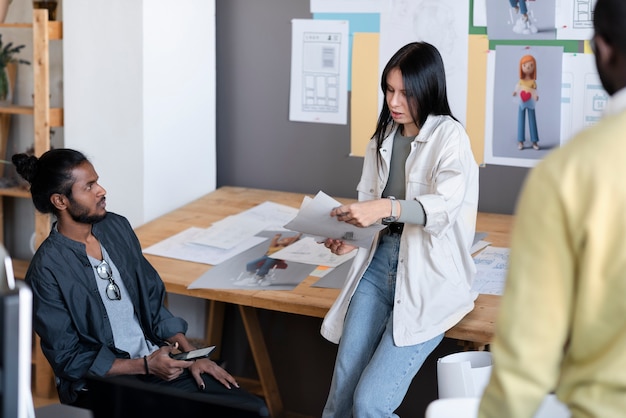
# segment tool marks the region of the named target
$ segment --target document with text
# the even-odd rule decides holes
[[[376,234],[387,226],[380,224],[374,224],[368,227],[358,227],[342,221],[330,216],[331,210],[336,207],[342,204],[321,191],[312,199],[305,199],[296,217],[284,226],[287,229],[323,238],[343,239],[346,243],[360,247],[369,248]]]

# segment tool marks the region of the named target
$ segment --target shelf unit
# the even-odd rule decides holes
[[[50,40],[62,40],[62,22],[48,20],[48,11],[43,9],[33,9],[33,23],[6,23],[0,24],[0,28],[22,28],[32,30],[33,46],[33,106],[14,105],[8,106],[0,106],[0,115],[32,115],[34,127],[34,152],[38,157],[50,148],[50,128],[63,126],[63,108],[50,108],[49,46]],[[37,247],[49,233],[50,223],[50,216],[35,213],[35,242]],[[27,190],[17,187],[10,188],[0,188],[0,197],[30,198],[30,194]],[[18,267],[16,273],[20,273],[23,269],[25,263],[29,264],[27,260],[14,260],[14,264]],[[3,207],[0,203],[0,238],[4,235],[3,224]],[[4,142],[2,148],[6,148],[6,138],[0,138]]]
[[[50,128],[63,126],[63,108],[50,108],[49,44],[50,40],[61,40],[63,36],[63,29],[62,22],[48,20],[48,11],[44,9],[33,9],[33,23],[0,23],[0,30],[4,28],[23,28],[27,30],[32,30],[33,48],[33,106],[0,106],[0,113],[3,122],[7,124],[7,115],[32,115],[34,127],[34,152],[36,156],[40,156],[50,148]],[[52,370],[41,352],[39,338],[35,336],[33,356],[33,364],[35,369],[34,390],[36,396],[49,397],[53,386]],[[35,211],[35,245],[37,248],[50,232],[50,216],[41,214]],[[10,188],[0,188],[0,201],[6,197],[19,198],[30,198],[30,191],[17,187]],[[25,260],[14,259],[13,263],[16,277],[23,279],[29,262]],[[3,220],[4,222],[3,202],[0,202],[0,239],[4,239]],[[5,133],[1,148],[6,149],[7,133],[9,129],[2,129]]]

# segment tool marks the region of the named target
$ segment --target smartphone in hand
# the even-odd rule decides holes
[[[183,352],[175,354],[169,354],[173,359],[180,360],[186,360],[190,361],[195,359],[208,357],[212,351],[217,347],[215,346],[206,347],[198,349],[187,352]]]

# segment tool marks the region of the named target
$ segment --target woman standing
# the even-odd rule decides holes
[[[460,123],[452,116],[447,99],[444,66],[439,52],[429,43],[418,42],[405,45],[390,60],[383,71],[381,85],[385,98],[374,135],[367,148],[360,182],[357,187],[360,202],[336,207],[330,214],[339,221],[365,227],[381,221],[389,226],[381,232],[370,249],[359,248],[345,286],[323,322],[321,334],[339,346],[330,392],[324,411],[323,417],[390,417],[400,405],[414,377],[427,357],[441,341],[445,332],[471,311],[477,294],[469,290],[476,270],[469,251],[474,237],[478,195],[478,168],[471,151],[468,137]],[[324,244],[335,254],[345,254],[355,248],[341,240],[327,239]]]

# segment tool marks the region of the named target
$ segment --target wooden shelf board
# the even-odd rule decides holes
[[[48,21],[48,32],[49,40],[58,40],[62,39],[63,31],[63,26],[61,21]],[[30,23],[0,23],[0,28],[15,28],[32,29],[34,24]]]
[[[12,187],[8,188],[0,188],[0,196],[7,196],[23,198],[30,198],[31,196],[29,191],[28,190],[21,187]]]
[[[34,106],[24,106],[12,105],[10,106],[0,106],[0,114],[28,115],[34,115]],[[63,126],[64,122],[64,113],[63,108],[50,108],[50,127],[58,127]]]
[[[0,27],[5,28],[24,28],[26,29],[31,28],[32,30],[33,25],[30,23],[2,23],[1,22]]]
[[[0,107],[0,113],[11,114],[18,114],[31,115],[35,112],[33,106],[25,106],[11,105],[9,106],[4,106]]]

